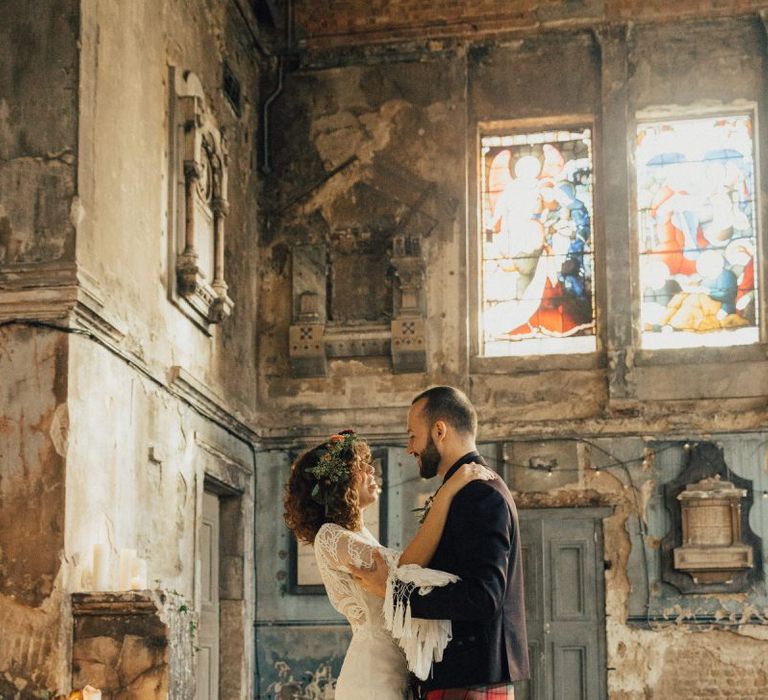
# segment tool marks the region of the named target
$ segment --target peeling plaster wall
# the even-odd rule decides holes
[[[68,423],[67,412],[67,379],[68,351],[66,339],[54,333],[42,333],[28,329],[0,328],[0,404],[4,407],[0,421],[0,590],[0,628],[3,634],[0,649],[0,697],[14,697],[18,691],[25,697],[57,687],[60,678],[66,675],[70,647],[67,624],[62,612],[68,610],[68,601],[64,593],[68,584],[68,572],[64,562],[65,529],[64,512]]]
[[[78,234],[78,263],[105,297],[105,316],[126,335],[119,344],[128,361],[87,339],[72,338],[69,364],[71,433],[67,478],[67,549],[75,590],[87,590],[93,544],[103,541],[109,548],[115,581],[119,551],[133,547],[147,562],[150,586],[177,593],[196,611],[201,607],[199,532],[203,491],[211,477],[239,511],[231,518],[237,529],[222,546],[222,682],[220,698],[241,698],[250,696],[252,665],[252,454],[247,440],[232,433],[221,422],[229,417],[251,421],[256,407],[254,366],[245,359],[254,354],[256,289],[253,272],[257,182],[254,158],[259,72],[250,36],[233,3],[115,3],[84,0],[80,112],[82,222]],[[228,139],[229,155],[225,274],[235,306],[233,315],[206,335],[169,300],[169,278],[175,281],[175,259],[170,258],[168,211],[169,173],[169,66],[199,75],[209,107]],[[201,414],[171,383],[169,368],[178,366],[219,405],[215,418]],[[242,112],[238,117],[222,92],[222,63],[225,58],[242,84]]]
[[[149,586],[175,591],[193,613],[200,607],[198,534],[203,489],[213,489],[221,498],[227,543],[222,547],[222,699],[250,697],[253,668],[253,429],[256,406],[255,328],[257,292],[256,254],[258,180],[255,170],[261,57],[254,46],[253,26],[248,27],[236,3],[179,1],[114,3],[104,0],[28,3],[10,1],[0,7],[0,427],[0,637],[0,697],[24,700],[70,691],[72,682],[70,593],[92,590],[93,544],[108,545],[111,585],[117,585],[119,551],[131,547],[148,563]],[[227,138],[229,153],[225,270],[234,315],[207,335],[172,303],[170,288],[175,279],[175,259],[169,259],[169,68],[198,74],[211,111]],[[241,86],[241,110],[238,116],[224,95],[222,72],[225,58]],[[30,321],[62,327],[59,331],[30,325]],[[174,691],[184,698],[192,692],[189,684]]]
[[[271,301],[260,308],[261,345],[260,349],[261,403],[270,405],[270,412],[261,416],[264,424],[279,431],[281,425],[313,426],[326,418],[312,409],[327,407],[329,395],[345,397],[336,403],[339,414],[327,418],[343,422],[349,411],[377,406],[376,412],[366,413],[370,420],[402,423],[400,410],[388,411],[391,406],[405,406],[414,389],[413,376],[393,377],[386,358],[331,362],[328,381],[290,380],[286,342],[291,307],[289,250],[297,244],[324,242],[333,230],[361,224],[385,231],[411,207],[425,186],[438,180],[437,194],[424,205],[438,223],[423,244],[428,258],[440,260],[440,274],[428,276],[428,296],[430,300],[429,334],[435,339],[433,350],[434,376],[458,379],[466,361],[456,349],[466,335],[454,301],[462,297],[463,244],[460,239],[464,182],[463,158],[466,120],[462,105],[466,79],[462,64],[427,60],[420,63],[399,63],[388,66],[358,66],[290,76],[285,91],[292,97],[276,103],[274,119],[285,127],[274,135],[274,166],[281,176],[265,183],[265,208],[286,210],[270,216],[264,238],[262,294]],[[280,206],[354,153],[358,160],[292,207]],[[290,409],[290,420],[280,409]]]
[[[660,581],[659,543],[669,527],[661,503],[662,486],[680,474],[681,462],[643,461],[645,447],[666,441],[715,440],[724,444],[729,469],[753,481],[756,497],[750,515],[753,530],[768,541],[768,515],[760,492],[768,488],[764,449],[768,421],[765,346],[658,353],[639,349],[633,255],[632,144],[636,118],[656,113],[679,114],[717,105],[754,104],[764,111],[765,29],[754,8],[676,4],[673,17],[662,7],[625,3],[575,8],[564,3],[539,4],[519,13],[525,22],[499,16],[465,24],[448,7],[392,2],[363,28],[362,4],[349,3],[336,14],[302,2],[297,7],[298,31],[307,50],[300,69],[286,75],[286,91],[274,107],[283,130],[274,135],[275,174],[264,182],[265,231],[262,237],[262,286],[260,366],[260,402],[271,407],[262,424],[276,447],[261,456],[258,494],[259,562],[278,551],[277,569],[259,573],[259,653],[263,690],[279,679],[284,661],[296,679],[327,662],[335,669],[343,625],[322,597],[295,595],[289,592],[289,541],[274,494],[286,480],[291,457],[300,446],[350,424],[388,449],[391,471],[386,493],[390,545],[399,546],[414,532],[411,511],[433,486],[413,479],[416,467],[403,450],[405,414],[413,394],[433,383],[454,383],[467,390],[478,409],[485,454],[505,476],[523,509],[611,506],[615,513],[603,520],[607,697],[625,700],[713,697],[765,698],[767,604],[765,579],[744,594],[683,596]],[[521,358],[474,358],[472,241],[476,235],[476,123],[575,116],[595,124],[598,351],[592,355]],[[294,379],[288,360],[288,327],[291,322],[291,249],[298,244],[332,242],[333,231],[354,225],[387,234],[419,196],[410,183],[434,183],[439,194],[425,206],[438,223],[422,241],[427,267],[427,373],[393,374],[390,357],[329,358],[326,378]],[[533,441],[545,455],[581,439],[581,443],[550,480],[499,456]],[[300,657],[292,646],[306,627],[327,641]],[[593,469],[611,460],[601,450],[628,462],[628,468]],[[642,9],[643,23],[622,25],[623,19]],[[648,586],[651,591],[651,626],[645,622]],[[760,115],[759,148],[768,143]],[[450,216],[440,204],[456,202]],[[424,22],[405,26],[419,12]]]
[[[3,326],[0,330],[0,576],[0,697],[30,698],[60,687],[68,674],[70,648],[67,598],[68,572],[64,563],[65,528],[64,515],[68,421],[67,389],[68,345],[66,338],[52,331]],[[40,270],[54,270],[72,266],[75,250],[75,226],[70,217],[76,197],[77,108],[79,3],[63,2],[32,5],[11,0],[0,7],[0,298],[4,299],[9,279],[28,273],[34,279]]]

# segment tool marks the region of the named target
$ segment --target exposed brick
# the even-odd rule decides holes
[[[416,34],[422,36],[478,36],[508,32],[528,26],[588,26],[597,23],[662,21],[673,22],[687,19],[744,14],[768,8],[768,0],[676,0],[607,0],[603,3],[587,0],[578,4],[564,0],[477,0],[471,3],[454,0],[388,0],[344,2],[320,2],[316,0],[297,0],[295,7],[296,23],[305,42],[312,47],[335,46],[410,39]]]

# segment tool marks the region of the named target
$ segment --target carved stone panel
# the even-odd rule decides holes
[[[324,245],[298,245],[293,248],[292,289],[292,322],[289,333],[289,352],[293,376],[312,377],[325,375],[328,357],[367,357],[391,355],[394,372],[425,372],[427,367],[426,338],[425,264],[418,237],[396,234],[388,247],[382,248],[382,238],[358,228],[334,232],[329,250]]]
[[[391,347],[393,368],[396,373],[419,372],[426,372],[426,346],[425,319],[413,316],[415,317],[396,319],[391,322],[392,343]]]
[[[689,574],[695,583],[727,583],[738,573],[753,567],[753,550],[741,541],[741,504],[747,490],[735,488],[732,483],[720,480],[719,474],[687,486],[677,497],[681,504],[681,512],[683,545],[674,549],[674,567]]]
[[[752,482],[741,478],[730,471],[723,458],[722,450],[712,443],[696,443],[687,446],[687,465],[678,478],[664,486],[664,500],[671,517],[671,526],[661,545],[662,567],[662,580],[674,586],[682,593],[717,593],[745,591],[762,577],[762,546],[760,538],[750,529],[749,514],[753,501]]]
[[[346,229],[334,231],[330,253],[330,319],[336,323],[366,322],[371,323],[382,322],[391,317],[391,282],[388,272],[390,266],[389,253],[389,237],[382,233],[366,229]]]
[[[321,324],[308,324],[291,325],[289,332],[289,353],[293,375],[299,377],[317,377],[326,375],[326,355],[324,335],[325,326]]]

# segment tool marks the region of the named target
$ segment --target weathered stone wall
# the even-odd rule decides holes
[[[34,7],[21,1],[11,0],[0,8],[0,209],[0,264],[8,273],[44,263],[57,264],[73,261],[75,250],[75,226],[69,215],[76,204],[77,113],[79,4],[74,0]]]
[[[78,231],[78,264],[87,271],[102,294],[109,297],[108,315],[124,335],[123,344],[157,369],[180,365],[243,413],[254,411],[255,369],[242,359],[252,354],[255,342],[255,282],[252,265],[255,259],[257,178],[255,132],[257,124],[259,71],[250,35],[232,3],[195,3],[175,2],[122,4],[89,0],[83,2],[80,115],[80,225]],[[229,143],[229,214],[226,219],[225,273],[235,305],[232,317],[207,336],[169,301],[169,278],[175,278],[175,259],[170,258],[169,179],[180,174],[168,172],[169,102],[174,86],[169,84],[169,65],[181,72],[193,71],[201,80],[209,107]],[[223,94],[222,73],[225,58],[241,83],[242,107],[238,117]]]
[[[68,425],[67,392],[68,347],[65,337],[32,329],[5,327],[0,329],[0,404],[4,407],[0,419],[0,575],[0,627],[3,641],[0,645],[0,696],[12,698],[18,693],[25,698],[57,686],[58,679],[67,674],[69,658],[68,629],[65,616],[68,605],[65,593],[69,574],[63,558],[65,535],[65,465]]]
[[[765,30],[758,10],[766,5],[622,4],[577,9],[565,3],[518,7],[477,22],[478,5],[389,3],[368,22],[362,3],[346,3],[333,13],[313,2],[296,5],[298,30],[306,48],[299,70],[287,74],[285,94],[275,104],[275,117],[285,127],[274,135],[275,176],[265,179],[263,254],[260,363],[260,403],[271,408],[261,419],[272,450],[262,455],[258,493],[259,561],[278,551],[279,569],[259,571],[259,655],[263,689],[287,679],[286,663],[296,679],[336,660],[343,628],[325,600],[290,592],[290,547],[274,499],[297,447],[350,424],[389,450],[391,470],[387,490],[389,545],[398,546],[414,532],[410,511],[431,487],[415,481],[412,459],[404,454],[404,418],[412,395],[432,383],[454,383],[466,389],[478,408],[486,455],[504,473],[523,508],[614,507],[614,515],[604,519],[607,691],[610,698],[694,698],[710,692],[724,697],[757,696],[766,670],[763,625],[768,607],[764,581],[740,594],[683,596],[660,580],[659,547],[670,526],[661,493],[681,471],[680,448],[667,462],[644,453],[664,441],[713,440],[723,443],[728,467],[753,483],[752,529],[766,541],[766,458],[763,444],[768,388],[764,346],[651,353],[639,347],[631,146],[637,119],[652,113],[678,114],[713,106],[752,105],[764,110]],[[569,116],[595,123],[595,214],[599,351],[591,355],[503,358],[474,357],[476,285],[471,253],[477,234],[476,173],[477,123],[509,120],[534,125]],[[403,221],[420,236],[426,262],[428,371],[398,374],[386,353],[328,358],[326,378],[295,378],[289,360],[288,329],[292,321],[291,254],[298,244],[325,244],[332,256],[340,231],[369,231],[385,239]],[[534,441],[524,454],[570,454],[563,446],[582,440],[551,479],[503,457]],[[295,651],[295,641],[308,626],[327,641],[302,658]],[[719,646],[718,668],[684,684],[677,664],[707,666]],[[358,301],[374,293],[368,278],[348,285]],[[335,319],[332,276],[327,331],[355,325]],[[596,466],[613,462],[602,449],[628,464],[595,471]],[[761,153],[767,141],[761,125],[757,141]],[[360,260],[362,268],[378,280],[378,271]],[[732,679],[744,676],[744,686],[735,690]]]
[[[68,419],[67,398],[68,343],[65,337],[50,331],[5,326],[0,329],[0,576],[0,697],[37,697],[47,689],[55,689],[68,672],[70,647],[66,619],[68,602],[64,593],[69,575],[63,558],[65,535],[64,515]],[[77,2],[51,3],[38,7],[11,1],[0,6],[0,254],[0,308],[22,286],[34,287],[40,278],[73,266],[76,230],[70,215],[76,203],[76,182],[78,54],[77,45],[79,10]]]
[[[147,562],[149,587],[177,591],[192,611],[201,603],[195,581],[203,489],[221,494],[229,539],[222,552],[222,698],[248,698],[252,684],[253,458],[256,379],[255,356],[257,217],[256,135],[262,54],[253,45],[259,33],[248,6],[235,3],[197,2],[128,3],[87,0],[69,3],[3,3],[0,15],[0,286],[2,424],[0,496],[0,697],[27,699],[70,691],[72,622],[69,593],[92,590],[93,544],[104,543],[110,555],[110,586],[117,586],[119,551],[131,547]],[[172,302],[176,263],[169,217],[172,170],[169,164],[171,67],[200,76],[208,110],[228,141],[228,216],[226,220],[225,272],[234,315],[205,332]],[[239,114],[223,94],[223,61],[241,84]],[[191,686],[181,684],[175,696],[188,698]]]

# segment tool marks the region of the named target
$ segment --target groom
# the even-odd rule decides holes
[[[451,619],[453,635],[440,663],[434,665],[432,674],[426,681],[418,682],[418,697],[428,700],[481,700],[487,698],[514,698],[512,682],[529,678],[520,537],[517,511],[512,497],[503,480],[498,478],[489,481],[477,480],[468,484],[454,497],[441,540],[429,567],[456,574],[461,578],[458,582],[434,589],[426,595],[414,594],[409,597],[413,618]],[[437,386],[421,393],[413,401],[408,414],[408,451],[417,458],[422,478],[443,477],[443,484],[463,464],[470,462],[484,463],[476,448],[477,415],[466,394],[452,387]],[[365,589],[381,597],[385,595],[387,568],[377,551],[375,569],[355,571]],[[401,584],[401,592],[407,593],[407,588]]]

